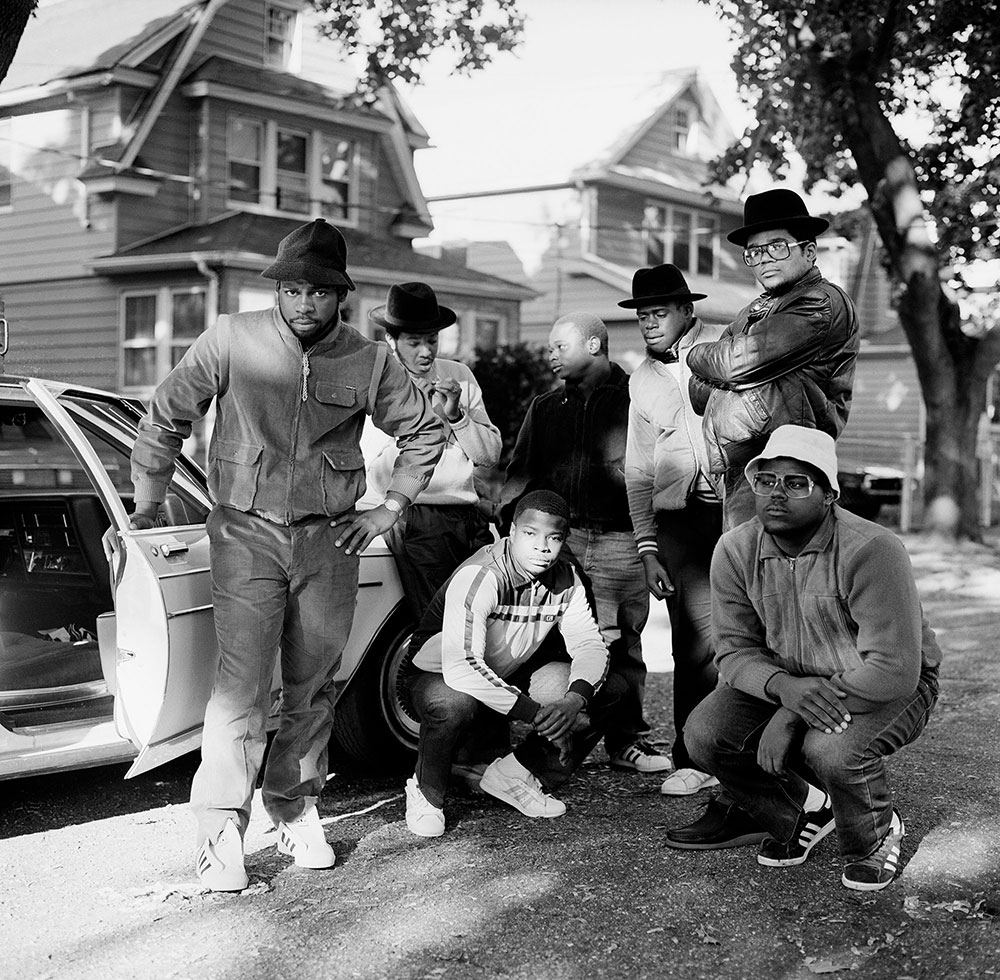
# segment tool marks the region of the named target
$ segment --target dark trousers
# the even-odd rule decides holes
[[[657,512],[657,541],[660,560],[666,569],[676,592],[667,599],[674,666],[673,689],[673,715],[675,738],[671,749],[676,768],[695,768],[686,748],[683,729],[690,713],[716,686],[717,678],[712,641],[710,568],[714,547],[722,533],[722,505],[703,502],[692,498],[684,509]]]
[[[443,807],[452,764],[458,748],[473,728],[497,713],[472,696],[449,687],[440,673],[417,670],[411,675],[409,683],[412,702],[421,722],[415,777],[426,799],[434,806]],[[547,792],[554,792],[564,783],[598,743],[611,713],[624,693],[626,683],[617,675],[610,675],[586,708],[591,723],[589,728],[572,736],[569,759],[560,760],[560,751],[552,742],[534,732],[530,733],[514,752],[515,756],[540,782]],[[530,663],[506,680],[526,691],[530,682],[532,667]]]
[[[383,536],[394,557],[405,595],[414,617],[418,621],[439,589],[460,564],[482,547],[494,541],[487,521],[475,505],[425,505],[417,503],[412,505],[388,532]]]
[[[691,713],[686,730],[687,743],[700,769],[716,776],[727,793],[778,841],[789,842],[794,832],[811,783],[825,790],[831,797],[842,858],[849,863],[873,854],[888,831],[893,812],[884,758],[919,737],[938,696],[937,667],[923,671],[915,692],[864,713],[853,713],[846,732],[830,734],[808,727],[789,759],[789,770],[784,776],[771,776],[757,764],[757,750],[763,730],[779,706],[722,684]]]

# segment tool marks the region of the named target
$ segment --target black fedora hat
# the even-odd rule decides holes
[[[744,207],[744,224],[727,235],[728,241],[744,248],[750,236],[760,232],[775,229],[784,229],[798,238],[813,238],[829,228],[828,220],[809,215],[805,203],[797,193],[785,188],[777,188],[747,197]]]
[[[341,231],[321,218],[318,218],[295,229],[279,243],[275,261],[261,273],[261,277],[281,281],[299,280],[317,285],[345,286],[350,290],[357,288],[346,271],[347,261],[347,246]]]
[[[620,308],[633,309],[665,302],[692,302],[706,298],[707,294],[690,292],[684,276],[676,266],[668,263],[649,268],[642,268],[636,271],[632,280],[632,299],[622,301],[617,304]]]
[[[369,321],[395,335],[401,332],[421,334],[436,332],[455,323],[458,315],[449,308],[439,305],[432,287],[420,282],[411,282],[390,286],[385,305],[374,308],[369,314]]]

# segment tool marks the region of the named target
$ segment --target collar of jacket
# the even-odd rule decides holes
[[[562,565],[568,561],[560,555],[556,560],[553,565],[540,575],[534,578],[526,574],[518,565],[511,552],[509,537],[505,537],[494,547],[493,554],[494,560],[505,575],[515,587],[522,587],[530,585],[534,582],[539,582],[545,586],[551,591],[556,591],[556,580]]]
[[[610,365],[610,373],[606,379],[595,386],[591,391],[595,392],[606,388],[621,388],[628,389],[628,376],[625,372],[617,363],[612,361]],[[562,399],[564,403],[571,393],[579,393],[580,385],[573,385],[563,382],[562,389]]]
[[[336,342],[342,332],[343,320],[339,311],[338,311],[334,325],[330,332],[320,340],[307,347],[302,347],[302,351],[310,353],[325,350]],[[272,309],[272,320],[279,333],[288,341],[297,343],[301,346],[301,342],[284,320],[277,303]]]
[[[823,278],[818,266],[813,265],[802,277],[779,291],[774,292],[766,290],[761,296],[758,301],[763,300],[771,301],[770,300],[785,296],[798,288],[811,286]]]
[[[830,549],[836,528],[835,505],[831,505],[830,509],[810,540],[799,553],[796,558],[808,553],[820,553]],[[759,554],[761,559],[772,558],[788,559],[790,556],[781,549],[771,534],[762,528],[761,533]]]

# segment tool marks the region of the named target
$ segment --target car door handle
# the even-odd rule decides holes
[[[185,553],[189,551],[188,544],[180,540],[171,538],[163,541],[158,545],[160,554],[165,558]]]

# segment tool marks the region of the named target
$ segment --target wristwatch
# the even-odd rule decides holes
[[[404,509],[402,504],[397,500],[393,498],[385,498],[383,501],[382,506],[399,516]]]

